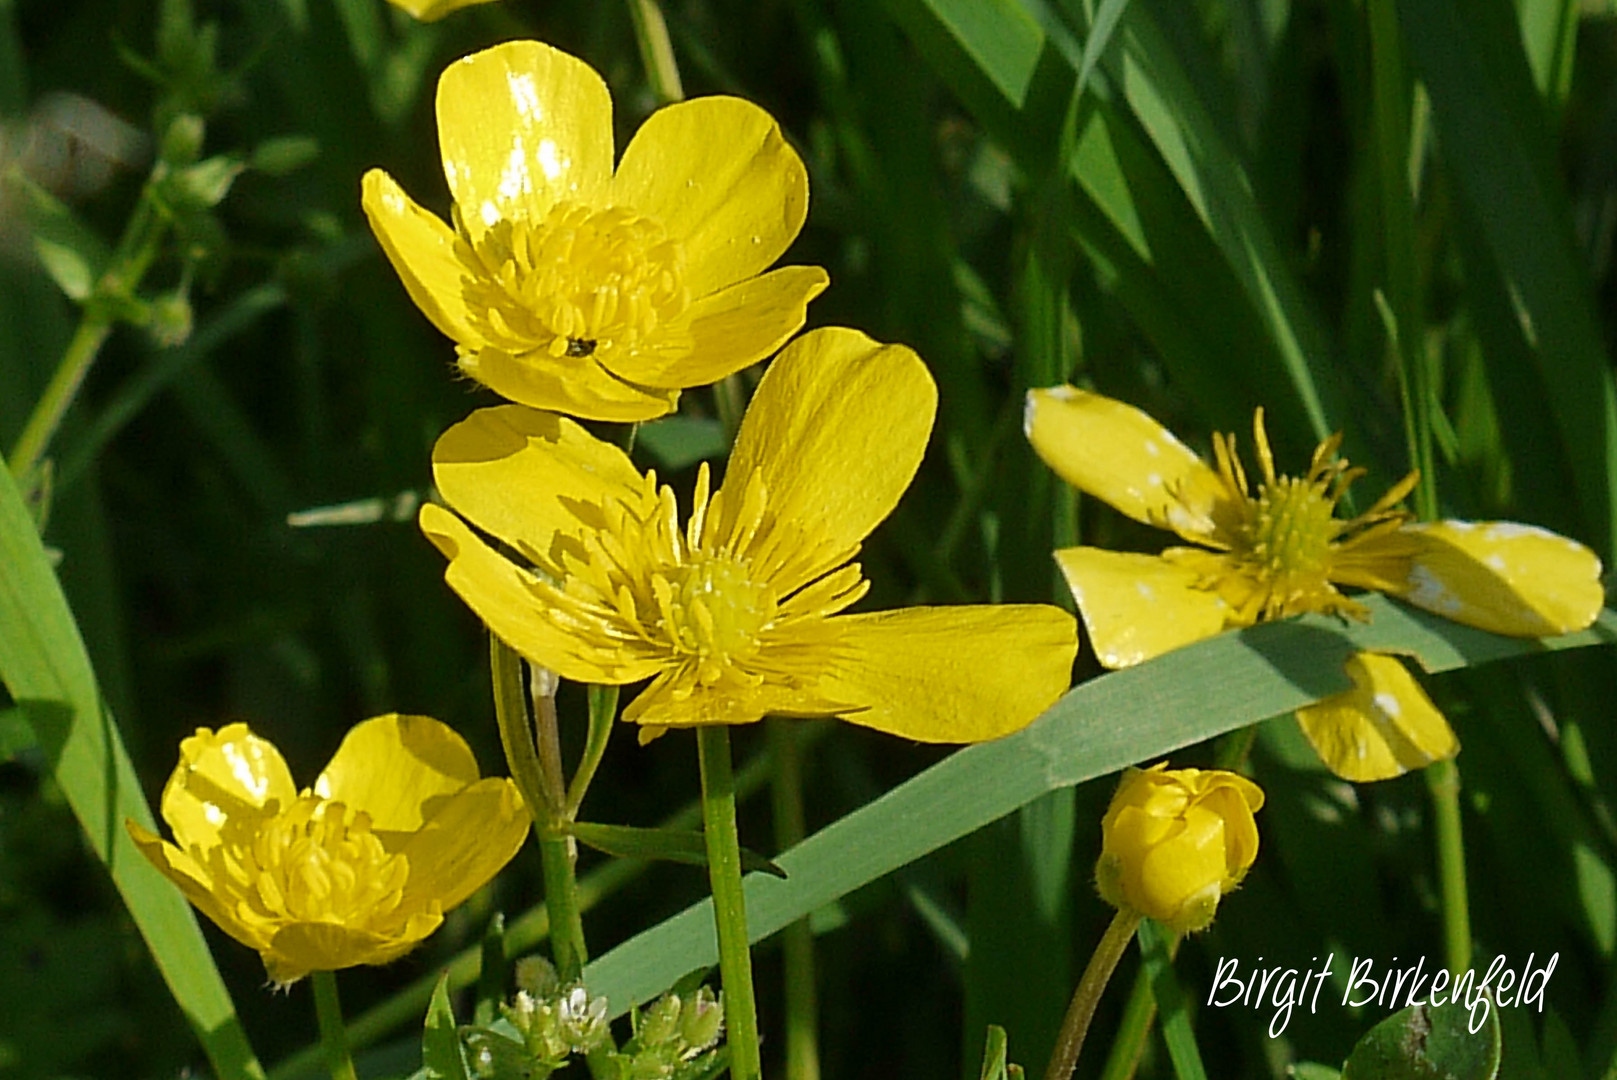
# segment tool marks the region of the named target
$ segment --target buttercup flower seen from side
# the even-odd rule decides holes
[[[925,742],[969,742],[1000,736],[1025,725],[1068,688],[1077,628],[1072,616],[1048,605],[948,606],[843,615],[868,589],[853,559],[865,537],[892,511],[921,463],[936,410],[936,388],[920,357],[904,346],[883,346],[852,330],[831,327],[806,334],[785,349],[764,375],[743,421],[721,487],[713,493],[706,464],[699,469],[690,521],[681,528],[672,491],[637,470],[625,454],[564,417],[508,406],[480,410],[441,436],[433,455],[436,486],[458,514],[429,503],[420,513],[421,528],[450,560],[445,579],[496,634],[524,656],[573,680],[607,685],[653,680],[625,709],[624,718],[649,726],[643,739],[665,727],[750,723],[766,715],[831,716]],[[510,544],[520,562],[494,551],[471,526]]]
[[[311,972],[390,962],[411,950],[438,927],[444,915],[487,882],[512,858],[527,836],[530,818],[513,784],[505,778],[481,778],[470,750],[455,731],[429,717],[388,714],[355,725],[312,787],[298,791],[277,748],[237,722],[215,731],[202,728],[181,743],[181,757],[162,794],[161,811],[174,836],[171,844],[131,821],[125,824],[140,850],[192,903],[232,937],[260,953],[272,982],[286,986]]]
[[[1339,519],[1334,512],[1349,484],[1363,473],[1338,457],[1339,435],[1320,443],[1304,476],[1278,475],[1259,409],[1253,426],[1260,471],[1254,490],[1237,455],[1234,436],[1214,435],[1216,467],[1209,465],[1146,414],[1126,404],[1066,385],[1029,392],[1024,430],[1041,458],[1064,480],[1136,520],[1170,530],[1197,547],[1172,547],[1155,556],[1076,546],[1055,552],[1103,665],[1125,667],[1228,629],[1311,611],[1363,618],[1366,610],[1338,587],[1378,590],[1464,624],[1511,636],[1544,636],[1584,629],[1603,607],[1599,559],[1587,547],[1544,530],[1514,523],[1447,521],[1416,524],[1398,505],[1417,482],[1412,472],[1356,518]],[[1341,777],[1357,781],[1387,778],[1453,755],[1459,746],[1444,719],[1400,662],[1386,655],[1358,654],[1347,665],[1354,688],[1298,712],[1301,725],[1326,764]]]
[[[1258,854],[1258,835],[1253,814],[1264,805],[1262,789],[1242,776],[1222,770],[1168,769],[1161,763],[1145,770],[1131,769],[1126,773],[1103,818],[1103,850],[1097,865],[1097,884],[1102,897],[1119,910],[1149,916],[1179,934],[1204,929],[1211,921],[1221,898],[1238,886]]]
[[[461,59],[444,70],[436,93],[440,150],[454,206],[452,228],[413,202],[389,175],[373,168],[363,179],[363,205],[378,239],[415,303],[456,346],[461,370],[511,401],[595,420],[640,421],[673,411],[680,389],[714,382],[773,353],[803,325],[807,305],[829,282],[819,267],[788,266],[767,271],[796,237],[806,217],[808,193],[805,166],[767,112],[740,98],[714,96],[672,105],[653,113],[630,142],[614,173],[611,99],[602,78],[584,62],[542,43],[516,40]]]

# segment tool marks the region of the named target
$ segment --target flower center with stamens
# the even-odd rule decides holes
[[[349,812],[344,805],[305,794],[256,833],[249,847],[234,852],[246,879],[248,902],[261,913],[300,922],[325,922],[360,927],[397,909],[409,871],[408,860],[401,854],[389,854],[371,830],[369,814]]]
[[[1311,600],[1323,590],[1330,591],[1327,582],[1331,565],[1332,543],[1340,528],[1334,517],[1334,502],[1317,482],[1283,476],[1260,486],[1256,498],[1247,501],[1238,546],[1231,552],[1269,585],[1268,618],[1312,609]]]
[[[709,686],[735,671],[735,665],[757,655],[761,637],[776,613],[776,602],[770,587],[753,581],[742,564],[726,557],[706,558],[671,569],[653,583],[663,615],[663,627],[675,651],[696,662],[698,682]]]
[[[467,273],[463,280],[464,297],[475,327],[492,344],[515,355],[541,350],[556,359],[592,357],[598,350],[631,351],[683,312],[688,303],[683,249],[658,222],[619,208],[596,209],[565,202],[555,205],[541,222],[500,219],[473,245],[463,231],[455,250]]]

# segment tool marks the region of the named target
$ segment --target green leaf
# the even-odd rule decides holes
[[[1394,1014],[1371,1029],[1355,1047],[1343,1069],[1342,1080],[1492,1080],[1498,1072],[1501,1046],[1497,1012],[1490,1007],[1482,1031],[1470,1032],[1471,1011],[1460,1003],[1449,1003],[1435,1008],[1424,1005],[1411,1006]]]
[[[1547,439],[1565,448],[1590,542],[1609,562],[1617,548],[1617,395],[1590,281],[1579,256],[1567,198],[1556,177],[1555,144],[1543,135],[1545,119],[1522,50],[1519,27],[1507,9],[1455,4],[1454,0],[1399,0],[1398,13],[1412,63],[1427,86],[1445,164],[1453,176],[1465,217],[1457,230],[1475,233],[1492,267],[1468,268],[1468,274],[1497,273],[1531,357],[1534,389],[1547,403],[1556,434],[1512,427],[1517,392],[1500,392],[1501,421],[1519,459],[1528,460]],[[1485,341],[1485,354],[1496,389],[1522,377],[1507,350]]]
[[[1018,1068],[1007,1063],[1008,1047],[1008,1037],[1004,1028],[998,1025],[988,1025],[983,1061],[980,1076],[981,1080],[1008,1080],[1009,1070]]]
[[[469,1080],[470,1075],[462,1051],[461,1039],[448,993],[449,972],[445,971],[439,978],[434,988],[426,1014],[422,1048],[423,1069],[420,1074],[426,1080]]]
[[[103,241],[77,218],[69,207],[43,188],[24,177],[19,171],[10,170],[0,180],[18,200],[18,206],[31,237],[36,255],[51,278],[70,299],[80,303],[89,297],[109,259],[109,253]]]
[[[999,740],[964,748],[874,801],[811,836],[775,860],[789,876],[784,881],[753,874],[745,880],[749,929],[753,942],[1051,791],[1094,779],[1345,690],[1351,685],[1342,667],[1349,655],[1365,649],[1413,656],[1430,673],[1508,657],[1617,642],[1617,613],[1607,610],[1590,630],[1553,639],[1511,639],[1464,627],[1372,594],[1363,600],[1372,617],[1366,624],[1312,616],[1226,634],[1079,685],[1023,731]],[[653,997],[691,968],[714,965],[717,955],[710,901],[703,901],[608,952],[586,968],[585,979],[593,992],[609,997],[614,1016]]]
[[[1137,932],[1147,974],[1160,1011],[1162,1032],[1177,1080],[1206,1080],[1206,1072],[1201,1060],[1184,994],[1175,975],[1172,957],[1169,953],[1171,934],[1152,919],[1143,919]]]
[[[194,912],[179,892],[135,847],[123,823],[129,819],[151,829],[156,825],[113,718],[102,699],[79,631],[10,471],[0,465],[0,601],[0,678],[26,719],[95,854],[110,868],[113,881],[181,1010],[191,1024],[216,1071],[225,1078],[261,1078],[263,1074],[200,931]]]
[[[662,860],[702,866],[708,865],[704,834],[696,831],[621,826],[579,822],[567,824],[567,831],[587,846],[616,857]],[[788,875],[779,866],[755,852],[743,848],[741,854],[743,872],[759,871],[783,879]]]

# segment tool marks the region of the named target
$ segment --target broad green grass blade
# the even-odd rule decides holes
[[[1572,479],[1590,534],[1585,537],[1610,562],[1617,549],[1617,502],[1611,485],[1617,472],[1617,397],[1587,274],[1579,260],[1565,195],[1557,181],[1552,144],[1538,134],[1545,115],[1531,89],[1515,21],[1457,5],[1450,0],[1400,0],[1398,11],[1411,59],[1428,87],[1445,164],[1470,211],[1468,225],[1478,229],[1510,296],[1571,467]],[[1514,448],[1523,455],[1532,452],[1526,444]]]
[[[123,827],[126,817],[152,828],[154,821],[112,716],[103,703],[80,635],[10,471],[0,468],[0,677],[32,728],[36,740],[52,764],[56,780],[83,827],[92,848],[108,866],[114,882],[172,992],[220,1077],[257,1078],[263,1075],[187,901],[137,850]]]
[[[1351,625],[1317,615],[1219,636],[1131,669],[1116,671],[1076,687],[1028,728],[1011,737],[965,748],[866,806],[823,829],[775,860],[788,876],[784,881],[752,874],[746,881],[749,925],[754,940],[1052,791],[1099,777],[1261,719],[1285,713],[1350,685],[1341,665],[1354,652],[1366,649],[1412,656],[1431,673],[1509,657],[1617,641],[1617,614],[1609,610],[1587,631],[1545,640],[1502,638],[1408,609],[1379,596],[1368,596],[1371,622]],[[632,939],[591,964],[584,975],[593,993],[608,995],[615,1015],[658,994],[685,973],[717,962],[711,913],[706,900]]]

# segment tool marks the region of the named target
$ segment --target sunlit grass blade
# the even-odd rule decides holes
[[[783,881],[752,874],[746,881],[750,934],[758,941],[794,920],[1054,790],[1105,775],[1264,718],[1288,712],[1350,685],[1342,665],[1353,652],[1368,650],[1411,655],[1430,673],[1515,656],[1617,641],[1617,613],[1607,610],[1589,630],[1544,641],[1503,638],[1411,610],[1378,596],[1363,600],[1373,619],[1364,625],[1313,616],[1224,635],[1082,684],[1018,735],[965,748],[865,807],[833,823],[775,860],[789,877]],[[592,992],[609,997],[614,1014],[655,995],[686,972],[716,962],[711,909],[705,901],[643,933],[592,963],[584,974]]]
[[[1617,547],[1617,500],[1612,487],[1617,468],[1617,397],[1587,274],[1579,260],[1565,194],[1557,181],[1552,142],[1541,135],[1543,108],[1534,96],[1515,21],[1503,9],[1495,15],[1460,7],[1449,0],[1403,0],[1397,7],[1413,65],[1428,86],[1444,161],[1468,212],[1461,227],[1477,231],[1501,281],[1534,362],[1540,390],[1549,406],[1560,444],[1568,458],[1589,541],[1609,562]],[[1501,406],[1501,423],[1515,453],[1530,457],[1545,433],[1522,431],[1511,423],[1510,407]],[[1521,375],[1497,371],[1509,358],[1509,349],[1495,349],[1483,344],[1495,380]]]
[[[123,825],[126,817],[152,829],[155,822],[112,716],[103,701],[76,625],[24,504],[8,470],[0,469],[0,626],[0,677],[27,719],[59,785],[83,827],[91,848],[107,864],[116,886],[174,996],[220,1077],[255,1078],[263,1075],[188,902],[136,849]]]

